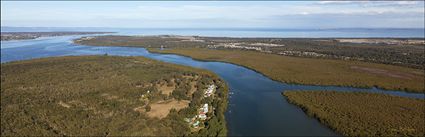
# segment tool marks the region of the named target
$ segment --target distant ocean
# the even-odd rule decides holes
[[[425,36],[424,28],[412,29],[405,29],[399,28],[395,29],[391,28],[355,28],[333,29],[285,29],[275,28],[277,29],[269,28],[218,28],[214,29],[196,28],[91,28],[57,27],[52,28],[46,27],[1,27],[1,32],[38,32],[67,31],[100,31],[117,32],[118,35],[180,35],[203,36],[226,37],[269,37],[292,38],[332,38],[336,37],[341,38],[341,37],[362,38],[424,38]]]

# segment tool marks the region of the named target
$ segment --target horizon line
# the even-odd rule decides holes
[[[425,27],[421,28],[417,27],[337,27],[331,28],[333,27],[325,28],[289,28],[269,27],[84,27],[80,26],[76,27],[66,26],[60,27],[56,27],[36,26],[0,26],[2,28],[7,28],[5,27],[14,28],[99,28],[118,29],[291,29],[295,30],[310,29],[318,29],[316,30],[325,29],[425,29]]]

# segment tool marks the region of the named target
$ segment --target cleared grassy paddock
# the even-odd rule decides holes
[[[425,103],[423,99],[413,99],[393,96],[381,94],[367,93],[339,92],[322,91],[286,91],[282,94],[287,98],[289,102],[301,107],[308,115],[317,118],[322,123],[326,125],[345,136],[425,136],[425,124],[424,120],[425,114]]]

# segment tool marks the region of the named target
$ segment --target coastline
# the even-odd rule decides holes
[[[423,109],[423,99],[415,99],[383,94],[371,93],[355,93],[331,91],[301,90],[293,90],[281,92],[282,97],[289,103],[299,108],[307,115],[315,119],[335,132],[347,136],[368,136],[373,133],[373,136],[396,136],[410,134],[409,136],[416,136],[424,133],[421,131],[415,132],[398,129],[396,127],[415,127],[417,128],[423,125],[418,123],[406,126],[405,123],[398,121],[404,121],[412,119],[421,119],[421,111],[420,109]],[[370,113],[374,113],[377,117],[368,120]],[[407,112],[398,108],[399,107],[410,109],[416,108],[415,109]],[[387,106],[383,108],[377,108],[381,110],[377,112],[375,106]],[[385,123],[376,128],[376,124],[380,123]],[[355,104],[354,108],[347,104]],[[393,120],[387,121],[389,118],[398,120]],[[363,113],[359,112],[359,107]],[[358,129],[354,131],[349,129]],[[367,134],[363,131],[369,131]],[[388,128],[392,130],[384,130]],[[371,129],[374,132],[370,132]]]
[[[202,136],[208,134],[213,134],[219,136],[224,136],[228,134],[227,123],[225,113],[227,111],[229,94],[229,88],[227,82],[216,74],[206,69],[198,68],[165,62],[147,58],[142,56],[132,56],[128,57],[118,56],[89,55],[88,55],[81,55],[77,56],[68,56],[50,57],[40,58],[25,60],[14,61],[1,64],[2,68],[8,66],[27,64],[25,65],[32,64],[47,63],[46,62],[52,63],[63,61],[68,62],[66,61],[72,60],[69,62],[73,63],[72,61],[76,60],[89,62],[97,59],[101,59],[111,61],[107,59],[119,59],[129,61],[123,63],[130,63],[136,64],[144,61],[148,62],[147,65],[157,65],[155,64],[164,65],[160,68],[169,68],[181,71],[184,71],[196,73],[200,75],[206,76],[214,80],[218,87],[216,92],[214,101],[209,102],[214,109],[209,114],[210,120],[207,122],[215,122],[214,126],[206,126],[209,128],[203,128],[202,131],[204,132],[189,132],[188,136]],[[185,117],[187,110],[180,113],[174,113]],[[70,108],[70,105],[65,104],[65,108]],[[132,88],[142,88],[135,86],[137,87],[129,86]],[[116,99],[115,95],[114,97],[109,98],[112,99]],[[124,66],[118,66],[121,67],[128,67],[128,65]],[[168,119],[174,115],[166,118]],[[10,74],[16,74],[15,72]],[[72,74],[73,76],[77,74]]]
[[[223,60],[205,59],[198,58],[178,53],[169,53],[161,52],[159,49],[155,48],[136,46],[127,45],[121,46],[115,46],[107,45],[104,47],[126,47],[139,48],[143,48],[147,50],[148,52],[160,54],[166,54],[177,55],[191,58],[192,59],[200,61],[217,62],[222,62],[231,64],[244,67],[256,72],[274,81],[289,84],[312,85],[310,86],[329,86],[346,87],[361,88],[368,89],[375,88],[385,90],[394,90],[392,91],[411,93],[425,94],[425,90],[420,91],[404,89],[396,88],[388,88],[381,86],[377,85],[369,86],[365,86],[350,84],[309,84],[301,82],[291,81],[287,81],[274,78],[270,77],[259,71],[251,67],[245,65]],[[74,39],[72,43],[76,44],[88,46],[102,46],[100,45],[90,45],[84,44],[80,42],[76,42]],[[374,63],[374,64],[385,65],[385,64]],[[296,58],[303,58],[301,57],[293,57]],[[330,60],[337,60],[335,59],[327,59]],[[311,58],[314,59],[316,58]],[[364,62],[367,63],[369,62]]]
[[[209,59],[205,59],[195,58],[187,55],[176,53],[170,53],[158,52],[156,49],[152,50],[152,48],[145,48],[147,50],[152,53],[163,54],[177,55],[191,58],[195,60],[201,61],[214,62],[222,62],[231,64],[239,66],[244,67],[251,70],[256,72],[274,81],[289,84],[312,85],[310,86],[332,86],[345,87],[362,88],[366,89],[375,88],[386,90],[394,90],[400,92],[412,93],[425,94],[424,92],[419,92],[408,90],[404,90],[387,88],[379,86],[367,86],[349,85],[332,85],[314,84],[309,84],[297,82],[295,82],[280,80],[270,77],[259,71],[255,69],[245,65],[241,64],[234,63],[229,61],[224,61]],[[137,48],[142,48],[144,47],[135,47]],[[130,47],[134,47],[136,46],[128,46]],[[86,45],[89,46],[93,46],[91,45]]]
[[[31,40],[35,40],[41,38],[52,37],[65,36],[86,35],[105,34],[112,34],[117,32],[85,32],[81,31],[81,32],[68,31],[64,31],[62,32],[1,32],[1,39],[0,41],[12,41]]]

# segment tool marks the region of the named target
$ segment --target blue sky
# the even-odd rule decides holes
[[[424,28],[424,1],[380,1],[376,2],[364,1],[296,1],[281,2],[271,1],[266,2],[246,1],[232,2],[216,1],[202,2],[184,1],[136,2],[96,1],[92,2],[76,1],[54,2],[42,2],[38,1],[24,2],[1,1],[1,26],[30,27],[109,27],[132,28]]]

